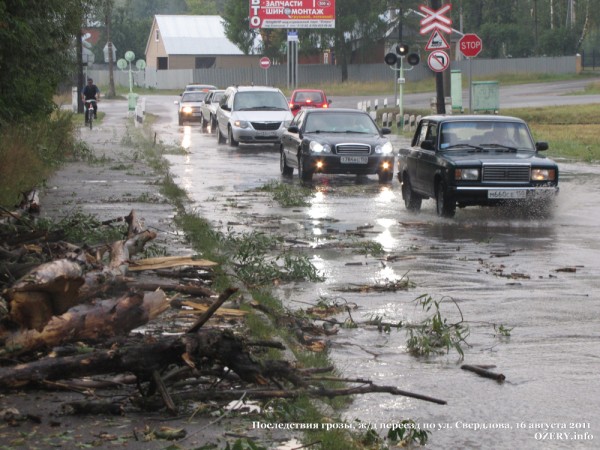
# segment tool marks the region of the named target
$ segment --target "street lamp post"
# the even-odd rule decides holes
[[[125,59],[119,59],[117,62],[117,67],[122,70],[128,69],[129,85],[128,103],[130,111],[135,109],[137,102],[138,94],[133,93],[133,76],[132,63],[135,58],[135,54],[131,51],[127,51],[125,54]],[[137,69],[136,72],[139,72],[145,69],[146,63],[143,59],[139,59],[135,65]]]

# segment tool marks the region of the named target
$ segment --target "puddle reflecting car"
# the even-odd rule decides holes
[[[226,89],[217,109],[216,114],[217,118],[216,131],[218,143],[228,142],[231,146],[237,146],[241,143],[248,144],[274,144],[279,146],[281,136],[293,117],[283,93],[278,88],[261,86],[231,86]]]
[[[280,156],[280,169],[283,176],[291,176],[296,168],[302,181],[310,181],[315,173],[336,174],[378,175],[380,184],[392,182],[395,158],[392,144],[385,135],[392,131],[388,128],[379,128],[368,113],[354,109],[301,109],[283,134]]]
[[[301,108],[328,108],[332,100],[328,100],[323,90],[307,89],[297,89],[291,94],[289,105],[292,112],[295,116]]]
[[[559,168],[555,162],[539,153],[548,148],[547,142],[535,142],[526,123],[519,118],[493,115],[464,115],[456,116],[434,115],[421,118],[409,147],[398,149],[398,177],[402,184],[402,194],[406,208],[410,210],[420,210],[422,199],[435,198],[437,214],[444,217],[453,217],[457,207],[476,206],[494,206],[508,203],[530,207],[532,211],[547,214],[558,192]]]
[[[202,118],[202,124],[206,127],[209,123],[214,131],[216,123],[216,110],[220,100],[225,92],[224,90],[213,89],[208,92],[201,106]]]
[[[173,102],[179,106],[178,113],[178,122],[180,126],[184,124],[185,121],[201,121],[202,115],[201,106],[206,95],[206,92],[194,91],[182,93],[181,100]]]

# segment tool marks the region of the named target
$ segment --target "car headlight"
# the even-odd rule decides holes
[[[182,112],[188,114],[192,113],[193,110],[192,107],[187,106],[182,108]]]
[[[315,141],[311,141],[309,145],[309,147],[312,152],[319,153],[330,153],[331,151],[331,147],[327,144],[322,144],[319,142]]]
[[[536,181],[547,181],[554,180],[556,175],[556,173],[554,169],[532,169],[531,174],[531,180]]]
[[[249,122],[241,120],[237,120],[233,123],[235,127],[244,129],[250,127]]]
[[[475,181],[479,179],[479,169],[477,168],[465,168],[461,169],[455,169],[455,180],[464,180]]]
[[[391,154],[393,151],[393,145],[389,141],[382,145],[378,145],[375,149],[375,153],[378,154]]]

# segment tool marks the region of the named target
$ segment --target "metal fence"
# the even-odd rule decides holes
[[[146,68],[145,71],[132,73],[134,85],[148,88],[163,89],[181,89],[188,83],[204,83],[224,87],[237,84],[274,85],[282,88],[289,87],[287,83],[288,77],[286,65],[275,65],[268,69],[256,68],[222,69],[201,69],[157,70]],[[501,59],[484,59],[474,58],[470,60],[452,61],[449,70],[460,70],[464,73],[470,72],[473,77],[492,76],[498,74],[534,73],[573,74],[578,73],[582,68],[582,55],[560,57],[511,58]],[[328,83],[342,83],[342,67],[331,65],[298,65],[298,87]],[[390,69],[384,62],[379,64],[348,65],[348,81],[359,82],[388,81],[397,78],[398,72]],[[428,68],[426,61],[422,60],[420,64],[404,72],[404,76],[407,81],[415,81],[434,76],[434,72]],[[107,86],[109,78],[108,69],[88,69],[88,75],[93,77],[96,84]],[[127,72],[116,70],[114,74],[115,84],[129,87],[129,77]]]

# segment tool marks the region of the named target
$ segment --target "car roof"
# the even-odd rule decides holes
[[[293,93],[300,92],[315,92],[324,93],[324,91],[319,89],[297,89],[293,91]]]
[[[343,113],[347,113],[364,114],[369,115],[368,113],[362,110],[350,108],[312,108],[310,109],[302,109],[302,111],[305,111],[305,114],[322,114]]]
[[[422,117],[422,120],[426,120],[438,122],[456,122],[479,121],[491,121],[489,122],[505,121],[503,122],[510,121],[524,123],[524,120],[516,117],[500,115],[484,114],[476,115],[478,114],[464,115],[447,115],[437,114]]]
[[[238,91],[239,92],[258,90],[263,91],[267,91],[280,92],[280,89],[276,88],[277,87],[265,86],[230,86],[229,90],[230,89],[234,89]]]
[[[186,89],[191,88],[189,87],[196,88],[205,88],[212,89],[216,89],[218,88],[214,85],[208,84],[188,84],[187,86],[186,84]]]

